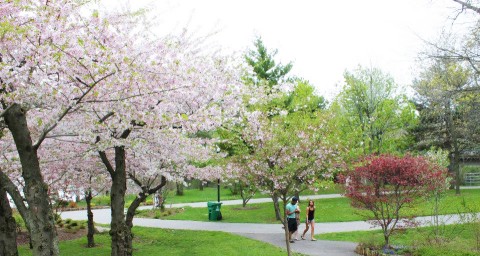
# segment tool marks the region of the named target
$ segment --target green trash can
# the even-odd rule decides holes
[[[207,202],[208,212],[208,217],[210,221],[217,221],[222,219],[221,210],[221,202],[213,202],[209,201],[211,202]]]

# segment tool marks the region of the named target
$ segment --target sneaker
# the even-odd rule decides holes
[[[297,241],[299,241],[299,239],[297,238],[294,239]]]
[[[295,241],[294,240],[290,240],[290,243],[295,243]]]
[[[300,237],[302,238],[300,239],[305,240],[305,237],[303,236]]]
[[[311,241],[317,241],[317,239],[313,238],[312,237]]]

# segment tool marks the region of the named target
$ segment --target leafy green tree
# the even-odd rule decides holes
[[[265,84],[271,89],[275,85],[277,85],[287,80],[286,76],[291,70],[294,65],[290,62],[285,65],[276,62],[274,58],[278,52],[278,50],[269,51],[265,46],[261,38],[262,37],[257,37],[254,42],[255,49],[251,49],[245,54],[245,58],[246,62],[253,70],[253,74],[247,74],[245,77],[246,82],[254,85]]]
[[[274,58],[278,50],[269,51],[264,44],[261,38],[257,37],[254,42],[254,49],[249,50],[245,55],[245,61],[251,67],[252,73],[247,73],[244,77],[247,84],[251,85],[253,90],[257,90],[260,95],[265,95],[268,100],[251,100],[255,97],[260,98],[256,93],[251,97],[245,98],[246,108],[250,111],[261,111],[271,118],[281,114],[290,113],[301,110],[307,110],[311,112],[325,108],[326,102],[324,98],[314,94],[314,88],[305,80],[297,78],[287,78],[287,74],[289,73],[293,66],[290,61],[286,66],[276,62]],[[253,149],[245,140],[242,136],[243,127],[237,124],[228,127],[224,127],[216,131],[220,139],[218,146],[221,151],[227,153],[226,163],[232,158],[253,154]],[[244,176],[242,179],[235,177],[231,179],[231,183],[240,189],[240,195],[242,196],[244,208],[257,189],[253,181]],[[292,82],[296,84],[294,91],[290,93],[279,93],[279,90],[273,87],[287,81]],[[278,197],[274,196],[273,197],[277,221],[281,219],[281,215],[278,209]]]
[[[282,200],[284,209],[291,196],[309,188],[313,188],[317,181],[331,176],[333,162],[336,162],[337,152],[335,145],[326,139],[326,134],[330,133],[325,124],[329,118],[318,105],[319,98],[312,94],[313,90],[308,85],[299,83],[293,92],[286,95],[280,95],[273,100],[269,100],[266,104],[260,104],[246,108],[242,115],[244,119],[240,136],[248,149],[248,153],[232,156],[229,167],[236,176],[247,180],[271,196],[274,201],[274,207],[278,215],[281,209],[278,201]],[[283,109],[279,108],[274,111],[269,104],[277,100],[284,103],[286,98],[288,104]],[[287,249],[290,255],[288,239],[288,228],[284,220]],[[284,213],[283,220],[287,217]]]
[[[322,96],[315,95],[315,90],[307,81],[298,79],[293,91],[289,93],[279,93],[265,101],[252,104],[247,104],[246,108],[252,111],[259,111],[266,114],[270,120],[283,116],[291,117],[296,116],[301,112],[304,117],[317,118],[318,112],[325,108],[326,102]],[[245,139],[242,134],[245,127],[240,125],[231,125],[217,130],[217,134],[220,139],[218,146],[221,151],[227,153],[227,157],[226,162],[236,158],[242,157],[253,154],[255,150]],[[244,176],[231,178],[231,183],[237,186],[242,197],[244,206],[257,190],[253,181],[254,177]],[[280,208],[276,197],[273,197],[274,202],[276,202],[274,206],[277,220],[281,220]],[[246,99],[247,103],[250,100]]]
[[[455,182],[456,194],[461,193],[459,188],[461,180],[459,164],[462,156],[479,148],[480,136],[479,137],[480,127],[480,91],[477,90],[477,85],[473,79],[471,70],[460,63],[455,61],[444,59],[436,59],[431,65],[426,67],[415,81],[413,87],[416,93],[416,101],[420,115],[420,123],[415,130],[417,142],[416,144],[418,149],[427,149],[433,146],[449,151],[449,156],[451,165],[450,168],[455,174]]]
[[[332,121],[334,126],[337,127],[336,133],[331,135],[341,139],[345,148],[348,153],[345,157],[346,160],[353,160],[362,155],[389,153],[405,150],[410,143],[411,139],[407,132],[416,122],[414,106],[407,99],[405,95],[397,93],[397,86],[391,76],[376,68],[363,68],[361,66],[353,72],[346,71],[344,75],[345,83],[342,90],[330,108],[335,117]]]

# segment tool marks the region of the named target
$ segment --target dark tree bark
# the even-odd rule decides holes
[[[16,223],[13,217],[11,208],[8,199],[7,194],[0,179],[0,255],[5,256],[18,256],[18,251],[16,241],[17,234],[16,231]]]
[[[94,236],[95,230],[93,218],[93,214],[91,204],[92,198],[92,193],[91,189],[88,189],[85,194],[85,198],[87,206],[87,216],[88,220],[87,221],[87,247],[91,248],[95,246]]]
[[[29,233],[31,233],[30,231],[31,219],[29,216],[30,214],[28,209],[24,203],[24,199],[21,194],[16,185],[10,180],[6,174],[0,171],[0,181],[1,185],[11,197],[13,200],[15,204],[18,211],[22,217],[22,218],[25,222],[26,227]],[[30,236],[29,247],[31,249],[33,249],[32,241]]]
[[[110,192],[111,204],[111,227],[110,234],[112,239],[111,244],[111,256],[128,256],[132,255],[132,249],[130,246],[132,237],[131,233],[126,224],[124,212],[125,204],[126,182],[126,175],[125,152],[124,147],[115,147],[115,170],[111,172],[112,184]]]
[[[286,244],[287,252],[288,256],[292,255],[291,254],[290,242],[289,237],[290,239],[289,233],[287,216],[286,211],[286,207],[287,203],[286,198],[287,198],[285,194],[282,199],[283,207],[283,214],[282,223],[284,227],[284,231]],[[277,209],[279,213],[280,212],[278,200],[278,196],[277,198],[276,211]],[[293,240],[293,237],[292,238]]]
[[[272,198],[274,205],[275,214],[277,222],[278,221],[282,221],[280,209],[279,204],[279,197],[276,195],[275,194]]]
[[[53,211],[48,199],[48,186],[43,180],[41,173],[37,151],[37,147],[33,145],[27,123],[25,111],[17,104],[13,104],[6,112],[4,116],[5,121],[13,137],[19,155],[22,168],[22,176],[25,182],[24,192],[26,201],[28,204],[28,211],[22,214],[29,229],[33,247],[32,252],[35,256],[45,255],[46,256],[59,255],[58,240],[54,223]],[[16,200],[15,203],[21,203]],[[17,208],[22,208],[17,205]]]
[[[252,189],[252,187],[242,182],[239,182],[239,187],[240,195],[242,199],[242,206],[245,207],[249,201],[255,194],[257,190],[256,189]]]
[[[480,14],[480,8],[477,7],[470,3],[470,1],[453,0],[453,1],[458,3],[461,4],[463,9],[468,9],[473,11],[477,13],[478,14]]]
[[[128,208],[126,217],[124,213],[127,174],[125,161],[126,155],[124,147],[115,147],[115,169],[110,163],[104,152],[99,152],[101,158],[112,178],[112,184],[110,192],[111,202],[111,228],[110,232],[111,238],[111,256],[132,256],[132,242],[133,236],[131,229],[133,226],[133,218],[138,207],[149,195],[153,194],[162,188],[166,183],[166,178],[162,176],[161,178],[161,182],[158,186],[151,188],[143,184],[133,176],[129,176],[134,182],[142,188],[142,192],[139,195]],[[126,130],[120,138],[126,138],[131,131]]]
[[[130,177],[135,183],[136,184],[142,188],[142,190],[128,208],[127,212],[126,221],[127,228],[129,229],[130,233],[133,226],[133,220],[135,213],[136,210],[140,205],[149,195],[153,195],[154,194],[166,185],[166,178],[162,175],[160,184],[152,188],[150,188],[150,186],[142,184],[140,180],[136,179],[134,176],[130,176]],[[132,246],[132,239],[131,239],[129,241],[128,239],[130,249]]]
[[[143,189],[142,190],[128,208],[127,211],[126,221],[126,225],[130,233],[133,226],[133,220],[136,210],[145,199],[150,195],[152,195],[163,188],[166,184],[166,178],[162,175],[160,180],[161,180],[160,184],[152,188],[152,184],[147,184],[149,185],[142,184],[142,182],[133,175],[129,175],[129,177],[133,180],[135,184],[136,184]],[[129,244],[129,248],[133,248],[132,242],[132,238],[127,241]],[[133,234],[132,237],[133,239]]]
[[[183,196],[184,194],[184,187],[182,182],[176,182],[176,195],[179,196]],[[202,188],[199,190],[203,190],[203,186]]]
[[[447,98],[446,103],[446,107],[447,111],[446,116],[446,121],[445,119],[446,125],[448,138],[450,139],[449,143],[452,156],[451,158],[452,162],[451,162],[455,176],[455,187],[456,195],[460,195],[460,185],[461,181],[460,176],[459,159],[460,153],[458,139],[458,128],[454,124],[454,120],[452,111],[450,111],[451,107],[451,100]]]

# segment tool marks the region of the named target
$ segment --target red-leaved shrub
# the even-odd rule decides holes
[[[435,190],[440,184],[444,184],[447,177],[447,170],[433,163],[422,157],[407,155],[402,157],[389,155],[367,156],[352,170],[346,173],[341,179],[344,183],[346,188],[346,196],[352,200],[352,206],[358,208],[367,210],[373,214],[374,218],[373,224],[381,226],[384,234],[385,242],[385,246],[389,246],[389,238],[396,227],[412,225],[412,221],[413,217],[401,211],[401,209],[412,205],[416,199],[426,196],[431,191]]]

